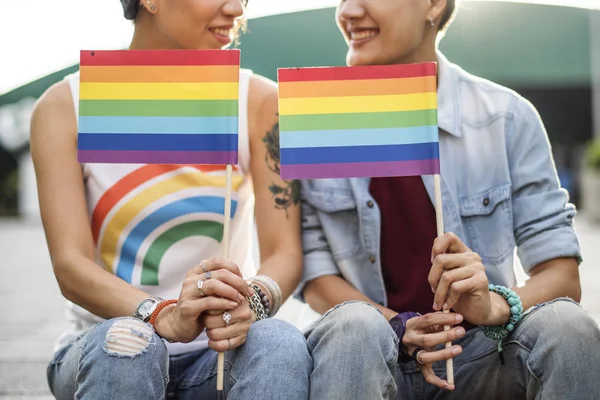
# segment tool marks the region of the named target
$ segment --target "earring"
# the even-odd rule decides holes
[[[429,20],[431,26],[433,27],[435,24],[435,22],[434,22],[432,17],[430,17]]]
[[[151,11],[155,11],[156,9],[156,5],[153,5],[149,8],[151,8]]]

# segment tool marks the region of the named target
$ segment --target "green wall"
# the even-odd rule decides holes
[[[571,8],[523,4],[497,3],[480,3],[472,3],[460,10],[454,23],[450,28],[440,47],[450,58],[458,61],[465,68],[473,72],[502,83],[547,86],[589,86],[591,78],[589,29],[590,15],[593,11]]]
[[[465,1],[440,46],[445,55],[471,72],[504,84],[526,84],[532,86],[588,86],[590,81],[589,26],[589,14],[594,11],[572,8],[510,3],[472,2]],[[334,8],[328,8],[252,20],[249,24],[250,32],[242,37],[243,64],[275,80],[277,68],[319,65],[345,65],[345,44],[334,22]]]
[[[463,5],[449,31],[441,43],[441,48],[448,58],[473,73],[510,87],[534,89],[556,87],[585,90],[591,86],[590,19],[600,20],[600,12],[569,8],[511,3],[473,2],[463,1]],[[334,8],[265,17],[249,21],[249,31],[242,39],[242,66],[275,80],[277,68],[311,66],[344,65],[346,47],[334,23]],[[23,116],[31,111],[32,98],[37,98],[51,85],[77,69],[79,65],[73,65],[0,96],[0,112],[8,113],[13,122],[2,126],[19,131],[10,135],[21,134],[25,146],[20,152],[25,152],[29,131]],[[565,124],[552,120],[556,116],[563,120],[580,117],[575,104],[571,104],[567,95],[557,106],[542,113],[552,137],[568,137],[570,141],[576,132],[571,129],[560,129]],[[558,165],[564,185],[569,185],[568,167],[573,167],[558,158]],[[0,163],[14,157],[0,148]],[[2,187],[5,183],[0,178],[0,203],[3,199]],[[600,48],[593,55],[600,60]],[[0,175],[7,172],[0,164]],[[13,188],[6,193],[16,193],[17,187]],[[555,140],[553,150],[560,148]],[[595,28],[600,29],[597,21]]]

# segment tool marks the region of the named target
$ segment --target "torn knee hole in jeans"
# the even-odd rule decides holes
[[[132,358],[146,351],[152,340],[153,336],[152,330],[145,324],[141,321],[130,319],[117,320],[107,331],[104,349],[109,355]]]

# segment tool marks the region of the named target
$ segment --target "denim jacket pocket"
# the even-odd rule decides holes
[[[513,228],[513,220],[511,198],[511,185],[508,182],[460,199],[460,215],[468,236],[468,241],[472,250],[480,255],[484,264],[494,265],[500,263],[514,250],[515,242]]]
[[[328,213],[334,213],[340,211],[345,211],[355,209],[356,205],[352,191],[350,189],[340,188],[327,188],[316,186],[312,186],[310,190],[305,190],[303,194],[306,201],[318,210]]]

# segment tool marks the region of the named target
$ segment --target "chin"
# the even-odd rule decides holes
[[[346,58],[346,62],[348,66],[361,66],[374,65],[381,64],[377,62],[377,58],[372,55],[366,54],[362,52],[349,52]]]
[[[349,52],[346,58],[346,62],[348,66],[356,66],[379,65],[389,65],[396,64],[397,61],[386,56],[381,54],[370,54],[366,52]]]
[[[215,40],[211,40],[208,38],[209,40],[204,39],[189,43],[189,42],[184,46],[181,47],[185,49],[196,50],[220,50],[228,47],[230,44],[224,46],[223,43],[219,43]]]
[[[230,45],[225,45],[218,43],[219,44],[211,43],[203,43],[202,47],[200,47],[201,49],[212,50],[221,50],[226,48]]]

